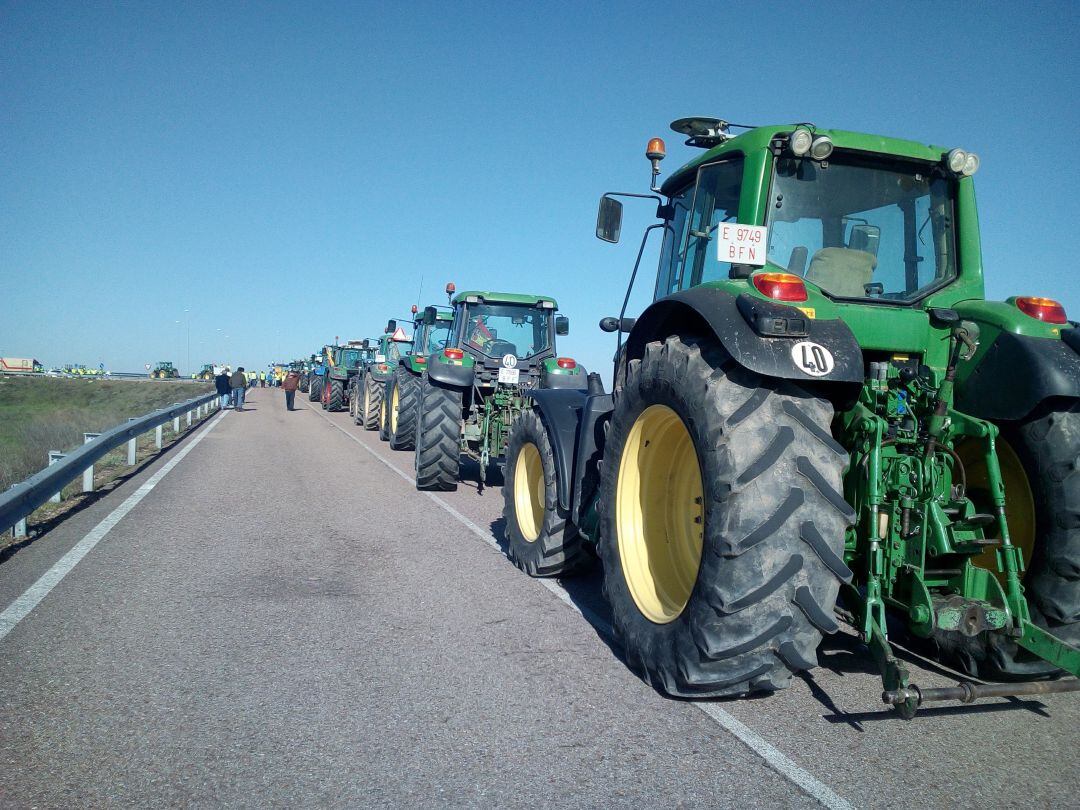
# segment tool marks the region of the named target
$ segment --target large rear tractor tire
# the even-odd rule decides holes
[[[328,411],[335,412],[342,410],[344,407],[344,389],[342,381],[332,378],[329,382],[329,390],[326,399],[326,406]]]
[[[381,441],[389,441],[389,405],[393,381],[392,379],[384,384],[384,394],[380,403],[379,420],[379,437]]]
[[[416,486],[418,490],[441,491],[456,491],[458,481],[462,406],[462,394],[460,390],[434,383],[425,375],[422,381],[415,442],[415,458]]]
[[[841,479],[849,456],[830,434],[833,406],[790,381],[761,377],[736,365],[714,340],[674,336],[647,344],[643,359],[631,361],[613,413],[601,476],[601,525],[599,549],[604,571],[604,590],[630,666],[656,688],[676,697],[729,696],[787,688],[793,672],[814,668],[821,635],[839,629],[833,613],[840,583],[852,577],[842,558],[845,531],[856,515],[842,496]]]
[[[323,383],[323,378],[320,376],[315,376],[310,380],[308,398],[312,402],[320,401],[321,399]]]
[[[505,531],[510,559],[523,571],[534,577],[564,575],[583,568],[591,559],[586,553],[579,534],[573,529],[567,530],[567,514],[559,507],[553,451],[545,428],[538,414],[531,408],[521,413],[512,426],[506,454],[505,477],[503,486]]]
[[[1027,571],[1022,578],[1033,622],[1074,646],[1080,647],[1080,403],[1073,402],[1041,409],[1021,422],[1003,427],[997,443],[998,459],[1005,487],[1007,517],[1012,542],[1022,550]],[[1008,639],[998,635],[982,634],[971,639],[960,649],[939,649],[939,653],[971,676],[991,679],[1012,680],[1056,675],[1060,670],[1020,648]],[[981,511],[993,511],[986,490],[985,462],[977,455],[982,442],[973,442],[958,448],[967,465],[969,494]],[[974,561],[986,569],[997,570],[993,550]]]
[[[367,430],[375,430],[378,426],[378,419],[384,394],[384,384],[377,381],[368,373],[364,378],[359,409],[360,423]]]
[[[395,372],[390,395],[390,421],[389,440],[391,448],[395,450],[413,450],[415,445],[416,422],[420,395],[421,378],[400,366]]]

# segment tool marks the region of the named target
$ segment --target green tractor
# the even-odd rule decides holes
[[[322,384],[320,396],[323,409],[331,411],[341,411],[349,405],[348,393],[361,367],[370,355],[366,339],[365,341],[350,341],[340,346],[327,347],[325,369],[321,380]]]
[[[394,450],[413,450],[415,446],[416,416],[422,379],[429,355],[442,351],[449,343],[453,318],[452,310],[448,307],[428,306],[420,313],[414,304],[412,308],[413,336],[409,350],[399,359],[385,393],[379,421],[380,438],[389,442]]]
[[[527,395],[535,389],[580,390],[586,387],[587,372],[571,358],[556,355],[556,336],[568,335],[569,319],[557,314],[557,302],[550,297],[496,292],[468,291],[454,295],[454,284],[446,286],[454,310],[446,346],[429,354],[424,365],[415,418],[415,457],[416,487],[421,490],[455,491],[457,485],[461,453],[479,463],[481,488],[485,485],[489,461],[503,457],[512,422],[523,409]],[[399,407],[398,422],[404,418]],[[431,317],[429,307],[424,318]]]
[[[207,381],[212,381],[215,377],[213,364],[204,364],[199,372],[195,376],[196,380]]]
[[[148,376],[152,379],[178,379],[180,375],[178,369],[177,370],[171,361],[158,361]]]
[[[816,667],[818,643],[843,621],[853,626],[881,670],[884,702],[909,719],[926,702],[1077,690],[1080,665],[1080,331],[1053,299],[1023,296],[996,303],[985,299],[973,179],[979,158],[969,152],[800,124],[752,128],[736,137],[717,119],[682,119],[671,126],[707,151],[672,174],[655,198],[659,222],[646,230],[663,235],[654,301],[636,318],[605,317],[600,328],[618,335],[613,395],[592,375],[588,391],[534,391],[509,440],[504,495],[509,556],[530,575],[559,575],[584,563],[587,548],[599,550],[606,598],[630,666],[657,688],[676,697],[727,696],[784,689],[795,672]],[[919,688],[894,653],[890,638],[914,643],[973,679],[949,688]],[[602,196],[596,234],[605,241],[618,241],[624,195]],[[646,150],[656,177],[665,147],[657,138]]]
[[[384,334],[377,339],[366,341],[368,353],[350,390],[349,409],[355,423],[369,430],[378,429],[384,416],[384,403],[387,384],[391,381],[397,363],[407,353],[412,341],[392,318],[388,323]]]

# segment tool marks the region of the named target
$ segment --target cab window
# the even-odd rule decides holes
[[[720,223],[736,221],[743,173],[743,160],[740,155],[703,167],[699,170],[696,182],[671,197],[673,216],[665,232],[656,297],[704,283],[729,278],[730,262],[720,261],[716,233]]]

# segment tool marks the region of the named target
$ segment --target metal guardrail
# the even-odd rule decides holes
[[[211,393],[157,410],[141,417],[134,418],[88,441],[81,447],[67,454],[61,459],[0,495],[0,532],[16,526],[34,511],[59,493],[66,485],[80,476],[110,451],[124,444],[129,443],[128,463],[134,465],[132,449],[134,441],[141,435],[172,421],[178,430],[180,417],[187,416],[187,425],[191,426],[191,412],[209,412],[219,403],[218,393]]]

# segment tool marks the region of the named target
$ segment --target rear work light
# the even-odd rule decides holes
[[[445,348],[443,351],[443,355],[447,358],[453,360],[459,360],[463,358],[464,354],[463,350],[459,348]]]
[[[759,273],[752,276],[752,281],[756,289],[769,298],[779,301],[806,301],[808,297],[804,283],[800,277],[787,273]]]
[[[1057,300],[1039,297],[1024,296],[1015,298],[1015,305],[1023,312],[1033,318],[1052,324],[1064,324],[1068,323],[1065,309]]]
[[[561,357],[557,359],[557,366],[560,368],[570,370],[575,369],[577,365],[574,359],[566,357]]]

